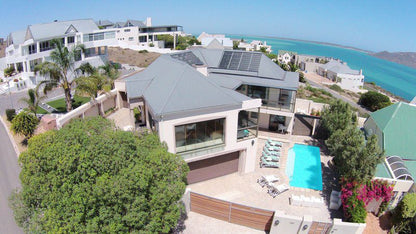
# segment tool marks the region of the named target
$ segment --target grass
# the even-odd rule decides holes
[[[42,108],[40,107],[38,107],[36,113],[39,114],[47,114],[50,112],[48,112]]]
[[[332,94],[325,90],[312,87],[308,85],[305,87],[301,87],[298,89],[297,96],[298,98],[302,98],[311,100],[318,103],[324,103],[329,104],[334,98],[332,95]]]
[[[61,98],[47,103],[47,104],[56,109],[61,113],[65,113],[66,111],[66,105],[65,98]],[[80,106],[90,101],[90,97],[85,97],[74,95],[72,105],[73,105],[73,109],[75,109]]]

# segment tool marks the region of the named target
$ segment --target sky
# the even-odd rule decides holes
[[[91,18],[95,20],[106,19],[113,21],[124,21],[128,19],[144,20],[148,17],[152,17],[152,25],[158,25],[175,24],[183,26],[185,32],[197,35],[203,32],[283,37],[288,38],[326,42],[355,47],[376,52],[386,50],[392,52],[416,52],[416,0],[410,0],[395,1],[389,0],[367,0],[363,1],[353,0],[306,0],[302,1],[294,0],[254,1],[213,0],[207,1],[171,1],[157,0],[153,1],[125,0],[65,0],[0,0],[3,11],[0,15],[0,37],[6,37],[10,32],[25,29],[31,24],[51,22],[55,20],[65,20]]]

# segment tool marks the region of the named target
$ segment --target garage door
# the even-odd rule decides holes
[[[238,171],[239,151],[215,157],[194,162],[188,164],[190,171],[187,178],[189,184],[190,184],[206,180],[233,173]]]

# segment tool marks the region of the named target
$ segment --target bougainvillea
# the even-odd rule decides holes
[[[355,181],[350,181],[342,177],[341,182],[341,199],[343,207],[345,220],[346,219],[353,222],[361,222],[363,218],[365,219],[365,215],[363,216],[362,208],[364,208],[373,200],[382,200],[380,207],[379,213],[382,213],[387,207],[388,202],[391,200],[392,195],[393,187],[385,181],[377,180],[373,180],[365,184],[360,184]]]

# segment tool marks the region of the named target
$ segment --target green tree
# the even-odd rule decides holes
[[[325,107],[322,112],[322,117],[320,123],[320,127],[317,133],[318,138],[327,139],[336,131],[345,129],[351,126],[356,126],[356,115],[352,110],[349,104],[338,99],[331,102],[329,107]]]
[[[24,135],[27,139],[31,137],[34,133],[36,129],[38,122],[39,122],[36,116],[32,113],[26,112],[27,111],[22,111],[17,115],[13,118],[11,128],[14,133]]]
[[[393,211],[393,221],[394,229],[396,233],[415,233],[416,231],[415,221],[416,217],[416,194],[414,193],[410,193],[406,194]]]
[[[370,181],[374,176],[377,165],[383,160],[383,153],[377,143],[377,137],[373,135],[365,142],[364,134],[358,128],[351,126],[346,129],[341,129],[334,132],[326,142],[326,144],[331,154],[334,156],[333,161],[340,176],[357,181],[357,182],[364,183]]]
[[[75,70],[74,66],[75,62],[75,58],[80,55],[80,54],[84,49],[83,45],[76,45],[70,50],[62,44],[61,40],[54,39],[50,41],[50,42],[55,49],[50,53],[51,62],[47,61],[44,62],[35,66],[35,73],[38,73],[43,76],[50,78],[40,83],[45,85],[44,88],[44,92],[50,91],[54,87],[60,86],[64,90],[66,105],[66,109],[68,112],[72,110],[72,104],[71,85],[72,87],[71,75],[75,75]]]
[[[14,66],[10,66],[10,67],[5,68],[3,71],[5,77],[9,77],[13,75],[12,74],[16,71],[15,70]]]
[[[388,106],[392,104],[388,96],[382,94],[375,91],[369,91],[363,94],[362,94],[359,100],[359,103],[371,111],[375,111],[379,109],[381,109]]]
[[[28,92],[28,97],[26,98],[21,98],[21,101],[25,102],[28,106],[29,111],[36,115],[39,106],[39,102],[45,98],[45,96],[44,96],[39,93],[39,89],[40,85],[38,85],[34,88],[36,89],[29,89]]]
[[[105,76],[107,79],[107,83],[110,84],[110,90],[112,89],[114,88],[114,81],[119,77],[120,73],[116,67],[115,66],[115,65],[109,62],[106,63],[98,68],[101,74]],[[108,92],[109,90],[105,90]]]
[[[157,135],[151,134],[137,136],[130,132],[119,131],[115,128],[113,123],[100,117],[74,120],[60,130],[55,130],[36,136],[29,140],[29,146],[27,151],[22,153],[19,159],[22,169],[20,176],[22,188],[11,196],[11,202],[17,223],[27,232],[40,233],[48,232],[53,233],[168,233],[176,224],[180,216],[182,206],[179,202],[185,190],[188,166],[179,155],[172,154],[161,144]]]
[[[303,83],[307,83],[306,82],[305,76],[303,72],[299,72],[299,82]]]
[[[233,49],[238,49],[239,43],[241,42],[234,40],[233,43]]]

